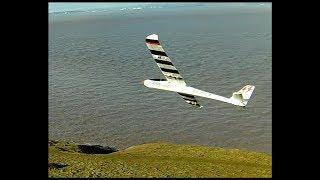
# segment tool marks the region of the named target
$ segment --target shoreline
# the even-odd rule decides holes
[[[51,138],[53,139],[48,139],[48,141],[63,141],[72,143],[76,144],[91,145],[96,145],[113,147],[120,151],[122,151],[128,149],[132,147],[139,146],[144,144],[157,143],[166,143],[179,145],[183,145],[196,146],[212,148],[219,148],[227,150],[239,150],[245,152],[251,152],[267,154],[271,156],[272,156],[272,151],[255,150],[251,150],[247,148],[232,147],[226,146],[228,147],[216,146],[205,144],[189,143],[179,142],[175,142],[168,140],[157,140],[143,143],[139,144],[135,144],[128,146],[123,145],[119,146],[117,146],[113,144],[111,146],[107,143],[102,143],[96,142],[98,143],[92,142],[88,142],[76,140],[68,140],[60,138]]]

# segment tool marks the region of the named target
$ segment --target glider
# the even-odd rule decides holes
[[[146,87],[151,88],[176,92],[188,103],[194,106],[199,108],[203,107],[199,103],[195,97],[196,96],[212,99],[232,104],[238,106],[242,106],[242,107],[246,106],[254,90],[255,86],[249,85],[244,86],[240,91],[234,92],[230,98],[228,98],[197,89],[186,85],[186,83],[167,55],[162,47],[159,42],[158,35],[154,34],[146,36],[146,44],[151,53],[153,58],[162,72],[166,79],[148,79],[143,81],[143,83]]]

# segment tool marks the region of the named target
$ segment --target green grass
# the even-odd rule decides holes
[[[271,177],[271,156],[263,153],[249,152],[233,149],[226,149],[192,145],[181,145],[169,143],[153,143],[134,146],[127,149],[109,154],[88,154],[80,153],[76,144],[70,142],[60,141],[53,142],[49,143],[49,163],[57,163],[68,164],[68,166],[61,168],[49,168],[49,177]]]

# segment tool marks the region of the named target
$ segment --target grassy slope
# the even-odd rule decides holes
[[[49,168],[49,177],[271,177],[271,156],[263,153],[247,152],[234,149],[226,149],[192,145],[180,145],[168,143],[153,143],[140,145],[110,154],[98,154],[92,155],[79,153],[76,144],[60,141],[58,143],[49,145],[49,163],[64,163],[70,165],[59,169],[53,168]]]

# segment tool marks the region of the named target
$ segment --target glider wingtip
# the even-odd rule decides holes
[[[148,35],[146,38],[146,39],[157,40],[158,40],[158,35],[156,34],[150,34],[152,35]]]
[[[143,84],[144,86],[144,81],[146,80],[143,80],[139,82],[139,84]]]

